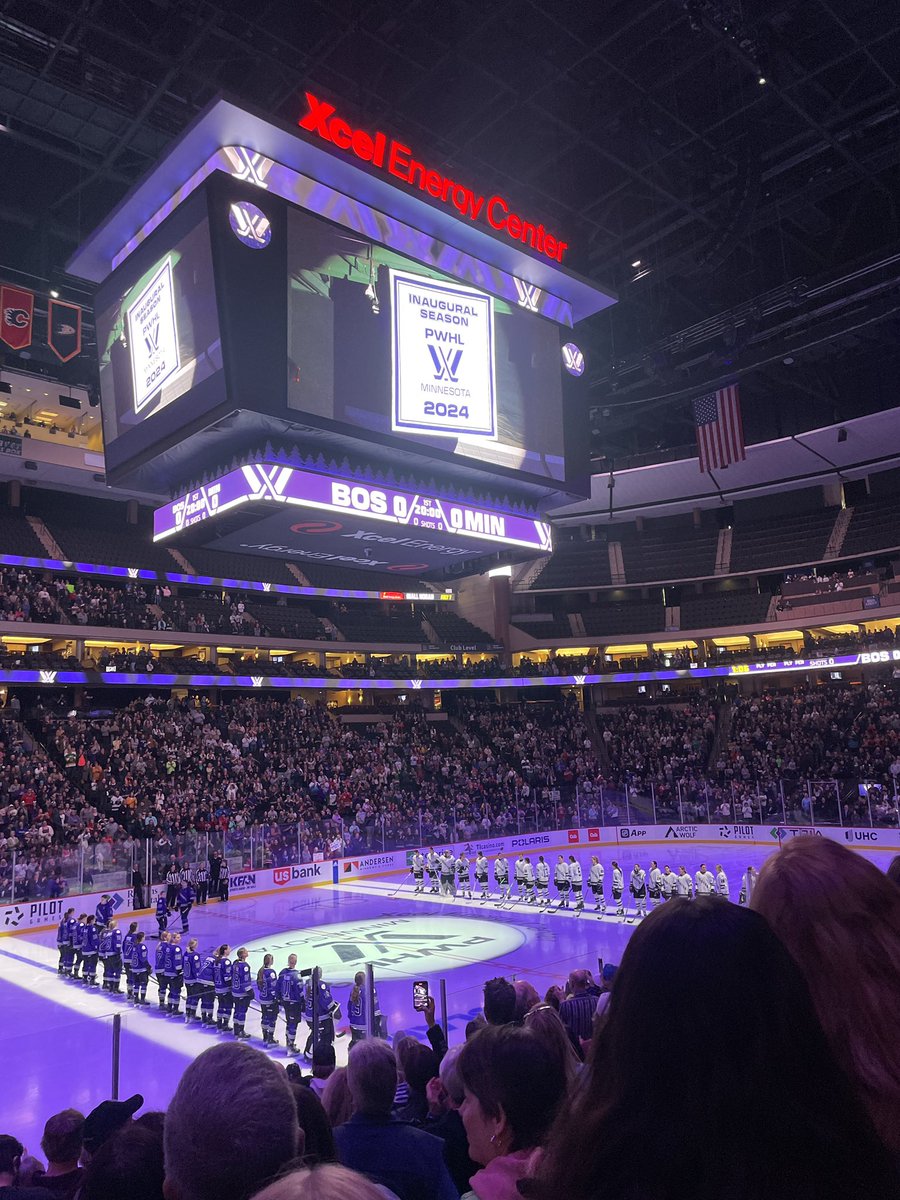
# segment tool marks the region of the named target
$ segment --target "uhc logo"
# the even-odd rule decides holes
[[[448,380],[454,383],[458,382],[458,373],[460,361],[463,353],[462,349],[451,350],[429,345],[428,349],[433,361],[435,372],[434,376],[435,380]]]

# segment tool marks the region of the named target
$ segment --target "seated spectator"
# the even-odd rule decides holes
[[[163,1162],[163,1139],[158,1131],[132,1123],[124,1127],[105,1140],[85,1169],[78,1200],[155,1200],[163,1200],[164,1167]]]
[[[143,1096],[136,1094],[125,1101],[103,1101],[90,1112],[85,1120],[82,1135],[81,1162],[86,1165],[107,1139],[130,1123],[134,1114],[143,1104]]]
[[[297,1111],[297,1118],[302,1137],[302,1143],[299,1147],[300,1154],[305,1165],[312,1166],[321,1163],[333,1163],[338,1161],[331,1123],[321,1101],[308,1084],[292,1078],[291,1087]]]
[[[299,1139],[297,1108],[285,1071],[261,1052],[239,1042],[216,1045],[202,1053],[186,1069],[167,1111],[164,1136],[166,1200],[244,1200],[276,1175],[297,1154]]]
[[[363,1173],[395,1193],[400,1200],[457,1200],[458,1196],[444,1161],[442,1142],[430,1134],[397,1121],[390,1115],[397,1084],[397,1068],[395,1056],[390,1047],[381,1040],[369,1039],[356,1043],[349,1055],[347,1073],[354,1111],[350,1120],[333,1131],[341,1164]]]
[[[309,1169],[303,1169],[291,1172],[257,1193],[253,1200],[396,1200],[395,1196],[386,1189],[369,1181],[365,1176],[339,1165],[323,1165]]]
[[[566,1092],[566,1078],[559,1061],[532,1030],[510,1025],[484,1029],[462,1047],[458,1064],[465,1095],[459,1112],[467,1135],[470,1157],[483,1168],[471,1178],[471,1189],[464,1200],[519,1200],[518,1182],[527,1176],[535,1153],[544,1141]]]
[[[83,1172],[79,1165],[86,1117],[76,1109],[67,1109],[49,1118],[45,1124],[41,1145],[47,1164],[46,1173],[36,1182],[48,1192],[62,1200],[71,1200],[80,1183]]]
[[[346,1067],[340,1067],[335,1070],[326,1083],[322,1093],[321,1102],[332,1129],[347,1122],[352,1114],[352,1100],[350,1094]]]
[[[532,984],[526,980],[516,980],[513,986],[516,994],[516,1003],[514,1013],[514,1021],[519,1024],[524,1020],[525,1016],[532,1008],[540,1003],[540,996]]]
[[[565,1076],[567,1089],[573,1086],[582,1066],[582,1056],[580,1049],[576,1049],[566,1028],[563,1024],[558,1013],[551,1005],[539,1003],[528,1011],[524,1019],[524,1026],[536,1034],[557,1061]]]
[[[498,977],[486,982],[484,986],[484,999],[483,1004],[485,1021],[490,1025],[505,1025],[515,1020],[516,1003],[516,993],[513,984],[504,978]]]
[[[560,1019],[577,1046],[583,1041],[589,1040],[592,1034],[592,1020],[599,998],[588,990],[592,979],[586,969],[577,969],[571,972],[567,983],[566,998],[561,1001],[559,1008]]]
[[[471,1178],[479,1167],[469,1156],[468,1141],[459,1111],[464,1099],[465,1093],[458,1064],[461,1047],[452,1047],[446,1054],[440,1064],[439,1078],[430,1082],[427,1088],[429,1113],[425,1128],[444,1142],[444,1156],[454,1183],[461,1195],[468,1191]]]
[[[39,1187],[20,1186],[19,1181],[25,1148],[13,1135],[0,1135],[0,1199],[5,1200],[46,1200],[47,1193]]]
[[[887,871],[887,878],[900,887],[900,855],[896,855],[892,860]]]
[[[402,1106],[393,1108],[397,1119],[420,1127],[424,1126],[428,1113],[428,1103],[426,1092],[429,1082],[438,1077],[440,1063],[435,1051],[419,1042],[414,1042],[406,1048],[403,1057],[403,1068],[408,1090],[407,1099]]]
[[[900,904],[900,890],[865,856],[826,838],[795,837],[764,863],[750,906],[765,917],[805,976],[820,1020],[834,1054],[858,1092],[884,1142],[900,1160]]]
[[[829,1049],[802,975],[760,915],[713,896],[691,901],[675,899],[650,913],[630,938],[617,975],[606,1026],[594,1048],[584,1083],[563,1107],[527,1193],[538,1200],[558,1200],[562,1180],[567,1200],[592,1200],[600,1194],[622,1200],[683,1200],[684,1196],[711,1195],[737,1200],[845,1200],[849,1197],[896,1195],[900,1182],[890,1158]],[[677,1088],[677,1103],[659,1102],[660,1085]]]

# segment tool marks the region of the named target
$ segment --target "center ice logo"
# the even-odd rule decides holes
[[[347,982],[358,969],[371,962],[377,975],[393,979],[413,978],[424,972],[434,974],[476,961],[487,961],[512,952],[524,942],[526,936],[516,927],[473,918],[400,917],[373,921],[357,921],[325,925],[317,929],[301,929],[246,943],[251,955],[269,952],[277,955],[296,952],[301,969],[318,965],[331,982]]]

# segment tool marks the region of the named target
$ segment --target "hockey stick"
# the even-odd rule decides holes
[[[407,880],[412,873],[409,869],[404,876],[400,883],[394,891],[390,894],[390,898],[394,898],[405,884]]]

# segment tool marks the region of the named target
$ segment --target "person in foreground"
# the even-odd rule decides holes
[[[567,1200],[593,1200],[600,1195],[621,1200],[681,1200],[688,1195],[733,1200],[847,1200],[851,1197],[897,1197],[900,1183],[894,1164],[829,1048],[799,969],[761,916],[716,896],[672,901],[652,912],[630,938],[616,977],[606,1023],[596,1042],[582,1085],[561,1109],[533,1178],[521,1186],[534,1200],[558,1200],[562,1183]],[[660,1099],[660,1080],[679,1087],[673,1104]]]
[[[470,1157],[483,1167],[471,1177],[471,1188],[463,1200],[520,1200],[519,1182],[529,1174],[534,1158],[544,1140],[567,1090],[567,1076],[561,1057],[532,1029],[510,1026],[487,1026],[463,1045],[457,1065],[465,1092],[460,1112],[468,1140]],[[556,1189],[557,1199],[562,1181],[568,1196],[568,1179],[562,1174]]]
[[[361,1175],[342,1166],[327,1164],[308,1169],[301,1169],[286,1175],[256,1194],[253,1200],[396,1200],[392,1193]]]
[[[349,1121],[333,1130],[340,1162],[393,1192],[402,1200],[459,1200],[444,1160],[442,1143],[439,1138],[392,1118],[391,1111],[397,1086],[397,1067],[394,1053],[384,1040],[372,1039],[359,1042],[350,1050],[347,1069],[348,1083],[353,1105],[353,1115]]]
[[[797,837],[764,863],[750,905],[766,919],[804,975],[832,1052],[857,1091],[881,1137],[900,1164],[900,890],[866,857],[827,838]]]

